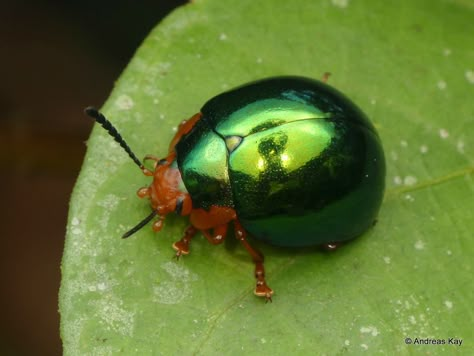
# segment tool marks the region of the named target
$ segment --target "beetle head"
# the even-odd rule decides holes
[[[180,215],[189,215],[192,209],[192,203],[191,198],[184,185],[178,168],[175,159],[174,144],[178,141],[180,136],[173,139],[170,152],[167,158],[160,160],[153,156],[146,156],[144,160],[150,160],[154,161],[154,167],[153,171],[146,168],[143,164],[136,156],[122,137],[118,131],[106,117],[96,109],[92,107],[85,108],[85,113],[92,118],[102,126],[124,150],[146,176],[152,176],[153,180],[150,186],[139,189],[137,193],[139,197],[143,198],[148,197],[151,203],[152,211],[149,215],[134,227],[123,235],[122,238],[127,238],[139,230],[158,215],[158,220],[153,223],[153,230],[158,231],[162,229],[164,217],[171,212],[175,212]],[[189,128],[193,122],[199,119],[200,115],[195,115],[194,119],[190,120]],[[180,135],[186,132],[186,130],[181,130]]]
[[[153,176],[153,180],[151,184],[138,190],[137,195],[141,198],[149,198],[152,208],[160,218],[153,224],[153,231],[160,231],[163,225],[164,218],[168,213],[175,212],[181,216],[189,215],[192,209],[192,203],[191,198],[184,185],[182,179],[181,174],[172,154],[166,158],[159,160],[152,156],[146,156],[144,160],[154,160],[154,171],[152,172],[146,168],[142,169],[143,173],[148,176]]]

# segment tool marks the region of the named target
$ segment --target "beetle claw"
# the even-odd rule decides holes
[[[180,261],[179,260],[182,255],[182,252],[181,251],[177,251],[173,257],[176,261]]]
[[[272,300],[273,290],[269,287],[268,286],[264,280],[258,280],[257,283],[254,293],[257,296],[266,298],[265,299],[265,303],[272,302]]]
[[[172,245],[172,246],[175,251],[176,249],[176,253],[175,256],[178,260],[180,256],[189,254],[189,245],[184,242],[181,240],[176,242]]]

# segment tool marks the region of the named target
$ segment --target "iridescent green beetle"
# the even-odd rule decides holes
[[[147,169],[135,156],[109,121],[95,109],[89,108],[85,111],[104,126],[147,176],[153,176],[152,185],[139,189],[138,196],[150,198],[152,213],[123,237],[132,235],[156,216],[153,228],[156,232],[162,229],[164,217],[170,212],[189,217],[190,225],[181,239],[173,245],[177,257],[188,253],[191,240],[199,230],[213,245],[222,243],[232,222],[235,235],[249,252],[256,265],[255,273],[257,281],[255,294],[270,300],[273,292],[266,284],[265,279],[262,254],[250,246],[247,240],[247,232],[256,239],[275,245],[288,247],[322,245],[333,249],[342,242],[355,238],[374,224],[384,194],[385,164],[383,149],[376,130],[359,108],[341,93],[322,82],[300,77],[274,77],[250,83],[214,97],[205,104],[200,112],[181,124],[170,145],[168,155],[163,160],[150,155],[144,158],[155,161],[153,171]]]

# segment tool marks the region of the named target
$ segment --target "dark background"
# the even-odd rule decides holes
[[[65,2],[31,1],[0,1],[0,228],[1,304],[0,355],[56,355],[62,352],[59,333],[58,292],[60,281],[60,264],[63,247],[69,197],[78,174],[85,151],[85,142],[93,123],[81,114],[84,107],[90,105],[101,106],[110,92],[115,81],[149,31],[170,11],[186,1],[127,1],[123,0],[109,1],[86,0]]]

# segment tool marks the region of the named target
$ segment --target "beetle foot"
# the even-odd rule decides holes
[[[322,81],[323,83],[327,83],[329,78],[331,74],[330,72],[324,72],[322,77]]]
[[[321,245],[322,248],[327,251],[334,251],[338,249],[343,243],[341,242],[334,242],[332,243],[328,243]]]
[[[254,293],[257,296],[261,297],[265,297],[267,303],[268,301],[272,302],[272,296],[274,292],[273,291],[266,283],[265,278],[265,274],[264,269],[263,262],[256,262],[255,276],[257,281],[256,283],[256,287]]]
[[[264,256],[257,250],[250,246],[246,239],[247,233],[243,228],[238,220],[235,220],[234,223],[235,235],[245,248],[251,256],[255,264],[255,277],[257,281],[256,286],[254,293],[257,296],[261,297],[265,297],[266,302],[272,301],[273,290],[267,286],[265,279]]]
[[[264,297],[266,302],[272,302],[272,297],[273,293],[274,293],[272,289],[268,287],[265,281],[257,281],[257,284],[254,293],[255,295],[260,297]]]
[[[189,243],[187,244],[181,240],[179,241],[178,241],[172,245],[173,249],[176,250],[176,253],[174,257],[177,261],[182,255],[186,255],[189,254]]]
[[[177,251],[174,257],[178,260],[182,255],[186,255],[189,254],[189,245],[192,239],[196,234],[197,233],[197,229],[192,226],[189,226],[185,231],[185,233],[183,237],[172,245],[173,249]]]

